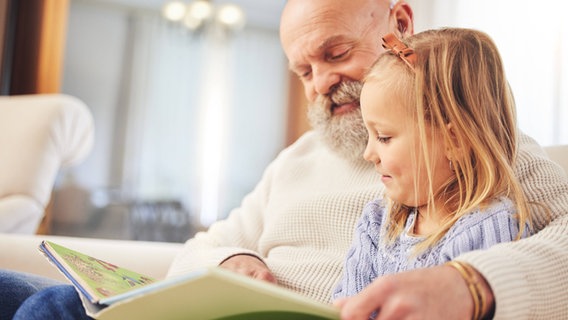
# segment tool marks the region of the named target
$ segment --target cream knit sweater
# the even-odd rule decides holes
[[[240,207],[232,211],[227,219],[215,223],[208,230],[187,241],[182,252],[177,256],[170,269],[168,276],[180,275],[205,266],[217,265],[230,255],[241,253],[254,254],[263,260],[277,278],[279,284],[319,301],[330,302],[332,291],[341,274],[343,260],[350,245],[354,227],[366,203],[378,197],[382,187],[372,165],[363,161],[351,162],[340,157],[326,147],[315,132],[308,132],[295,143],[283,151],[268,167],[256,188],[245,197]],[[519,173],[522,180],[532,182],[525,190],[534,197],[551,206],[554,217],[563,215],[542,232],[528,239],[498,246],[486,251],[469,253],[458,258],[472,264],[484,274],[495,292],[497,304],[496,316],[510,318],[563,316],[568,319],[568,304],[564,302],[568,297],[568,181],[561,168],[547,161],[541,148],[528,138],[524,137],[525,150],[531,149],[532,154],[522,152]],[[542,227],[543,222],[539,221],[538,227]]]

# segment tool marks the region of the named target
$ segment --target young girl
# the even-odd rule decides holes
[[[446,263],[466,251],[486,248],[499,242],[515,240],[530,235],[530,216],[521,188],[514,175],[514,163],[517,152],[517,139],[514,100],[505,76],[501,59],[493,41],[485,33],[467,29],[441,29],[419,33],[402,42],[391,34],[382,39],[387,52],[381,55],[367,75],[361,94],[361,109],[369,137],[364,159],[375,164],[385,188],[385,198],[368,203],[356,228],[353,243],[346,258],[344,274],[334,293],[334,298],[354,296],[379,276],[402,271]],[[462,274],[468,276],[463,265],[454,265]]]

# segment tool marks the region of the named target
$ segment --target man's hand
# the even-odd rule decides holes
[[[473,299],[464,280],[456,269],[448,266],[437,266],[389,275],[378,278],[356,296],[337,300],[334,304],[341,308],[341,320],[352,320],[359,319],[366,320],[374,311],[378,312],[376,319],[382,320],[387,319],[471,319],[473,314]],[[481,275],[477,274],[487,298],[486,307],[483,314],[486,314],[494,303],[494,299],[491,290]]]
[[[250,255],[240,254],[231,257],[227,259],[220,264],[220,267],[225,268],[244,275],[257,279],[273,283],[278,283],[276,279],[265,264],[259,259],[255,257]]]

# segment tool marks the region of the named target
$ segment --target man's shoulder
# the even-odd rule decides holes
[[[286,156],[295,158],[300,157],[304,157],[310,155],[320,154],[323,152],[329,152],[329,151],[322,138],[321,133],[314,130],[310,130],[305,133],[281,152],[281,156],[287,157]]]
[[[322,140],[318,133],[313,131],[308,131],[301,136],[294,142],[279,152],[278,156],[272,161],[271,166],[280,170],[284,169],[287,170],[292,167],[296,170],[301,167],[305,167],[307,166],[311,168],[317,165],[322,166],[323,164],[316,161],[324,149]]]
[[[285,149],[294,149],[303,148],[307,146],[320,145],[322,144],[322,140],[320,135],[321,134],[313,130],[309,130],[303,134],[289,146]]]
[[[534,139],[528,135],[523,132],[519,130],[519,152],[534,155],[542,156],[546,157],[546,154],[542,146]]]

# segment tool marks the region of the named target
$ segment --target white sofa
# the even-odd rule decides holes
[[[183,245],[179,243],[153,242],[120,240],[111,240],[86,238],[55,236],[12,234],[0,234],[0,269],[8,269],[37,274],[65,281],[65,277],[61,274],[55,266],[51,265],[38,249],[41,240],[49,240],[100,259],[158,279],[164,278],[173,259]]]
[[[36,231],[44,215],[46,207],[50,200],[57,173],[63,167],[75,165],[85,159],[92,149],[94,140],[94,124],[92,114],[86,105],[77,98],[63,94],[34,94],[36,95],[0,96],[0,268],[16,270],[38,274],[58,279],[66,279],[40,253],[37,248],[43,239],[48,239],[99,258],[157,278],[164,277],[171,262],[182,244],[107,240],[35,235]]]
[[[182,249],[182,244],[178,243],[151,242],[116,240],[109,240],[67,237],[31,235],[0,234],[0,268],[18,270],[60,279],[65,279],[58,272],[55,267],[50,265],[37,249],[42,239],[51,240],[95,257],[159,279],[165,276],[169,266],[175,256]],[[545,148],[550,157],[562,166],[568,174],[568,145],[556,147]]]
[[[4,96],[0,97],[0,232],[34,234],[39,227],[50,199],[56,176],[61,168],[78,164],[88,155],[92,148],[94,137],[94,125],[91,112],[83,102],[72,96],[61,94],[36,94],[32,95]]]

